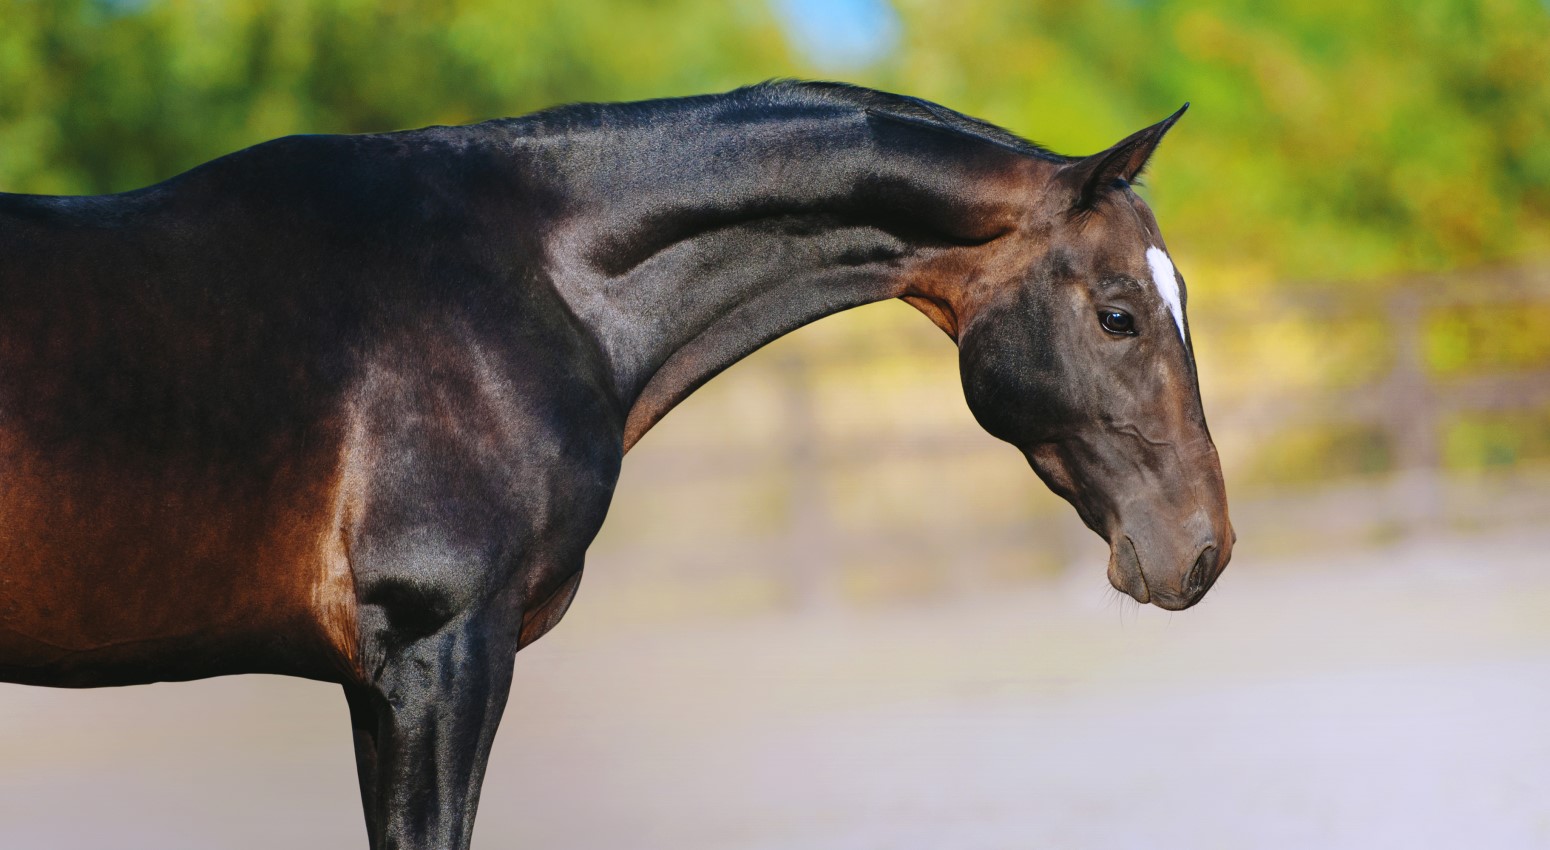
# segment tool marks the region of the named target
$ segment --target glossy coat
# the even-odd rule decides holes
[[[233,154],[146,189],[99,198],[0,195],[0,680],[83,688],[267,671],[342,683],[350,705],[368,830],[373,848],[466,848],[485,763],[509,689],[514,653],[557,623],[575,593],[586,549],[603,521],[625,452],[675,404],[715,374],[769,340],[826,314],[885,298],[905,298],[959,342],[968,402],[988,431],[1022,448],[1037,472],[1113,545],[1110,581],[1138,599],[1178,609],[1198,600],[1226,564],[1233,541],[1219,469],[1200,409],[1192,356],[1150,279],[1145,250],[1164,247],[1151,214],[1128,187],[1176,116],[1090,158],[1059,157],[994,127],[915,99],[830,84],[772,83],[722,95],[634,104],[569,106],[517,119],[379,135],[286,137]],[[1134,336],[1104,332],[1097,314],[1120,308],[1135,318]]]

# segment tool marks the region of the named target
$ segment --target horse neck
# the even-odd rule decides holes
[[[597,127],[544,140],[535,160],[555,183],[560,210],[546,246],[554,286],[601,348],[626,417],[624,439],[626,450],[671,408],[710,378],[762,345],[818,318],[870,302],[902,296],[932,315],[920,294],[945,275],[972,274],[978,253],[1016,225],[1018,180],[1026,176],[1027,158],[948,129],[882,117],[858,108],[750,108],[713,100],[626,127]]]

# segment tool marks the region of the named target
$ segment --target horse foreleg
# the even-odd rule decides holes
[[[348,684],[343,687],[349,708],[360,791],[370,845],[375,850],[382,846],[378,828],[377,783],[377,747],[379,715],[374,702],[376,698],[372,690]]]
[[[483,614],[456,618],[435,633],[386,653],[371,684],[345,686],[355,738],[357,765],[368,832],[372,850],[463,850],[469,845],[480,788],[491,746],[510,689],[518,626],[505,618]]]

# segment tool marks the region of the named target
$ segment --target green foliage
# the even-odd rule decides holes
[[[1458,417],[1444,429],[1442,449],[1444,466],[1453,469],[1478,470],[1507,467],[1528,463],[1550,461],[1550,409],[1501,414],[1480,414]]]
[[[283,3],[236,0],[0,0],[0,186],[9,191],[80,193],[126,190],[162,179],[208,159],[272,137],[298,132],[365,132],[514,115],[562,102],[680,95],[729,88],[789,68],[784,40],[768,12],[760,4],[689,0],[570,2],[563,0],[289,0]]]
[[[1544,253],[1550,246],[1550,9],[1539,0],[1465,0],[1418,4],[1400,1],[1273,3],[1227,0],[1197,2],[993,0],[964,4],[898,0],[910,41],[884,75],[901,87],[1002,123],[1069,153],[1095,151],[1163,116],[1188,99],[1194,107],[1158,154],[1154,203],[1176,249],[1226,274],[1191,279],[1209,288],[1241,278],[1370,277],[1404,270],[1446,268]]]
[[[1324,482],[1331,478],[1356,477],[1392,471],[1394,464],[1393,449],[1386,434],[1378,427],[1351,425],[1347,426],[1315,426],[1273,433],[1263,437],[1252,462],[1241,473],[1242,479],[1262,485],[1309,485]]]
[[[1440,313],[1434,317],[1426,335],[1428,365],[1435,374],[1446,376],[1485,371],[1504,371],[1550,367],[1550,337],[1542,329],[1550,329],[1550,303],[1512,303],[1458,308]]]

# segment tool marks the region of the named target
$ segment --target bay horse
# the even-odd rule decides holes
[[[719,371],[776,337],[835,311],[894,297],[915,306],[959,344],[965,397],[985,430],[1019,448],[1040,478],[1111,545],[1108,581],[1138,601],[1177,611],[1198,602],[1227,564],[1234,541],[1218,459],[1202,415],[1181,280],[1150,210],[1130,187],[1181,111],[1091,157],[1061,157],[997,127],[921,100],[838,84],[773,82],[716,95],[628,104],[566,106],[515,119],[374,135],[288,137],[257,145],[138,191],[86,198],[0,194],[0,681],[62,687],[124,685],[244,673],[288,674],[341,684],[346,695],[372,848],[467,848],[490,745],[507,699],[515,653],[557,624],[575,595],[586,549],[603,522],[625,453],[676,404]]]

